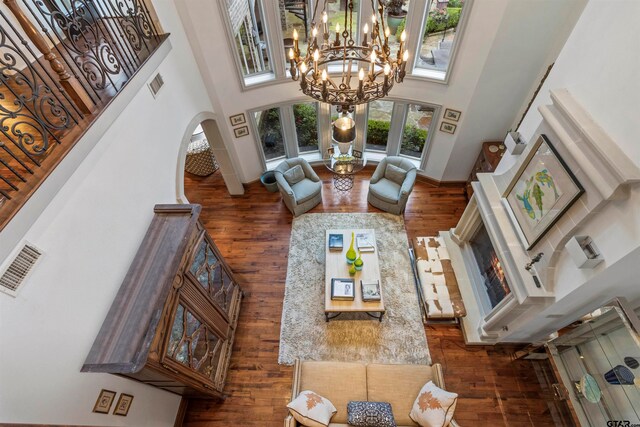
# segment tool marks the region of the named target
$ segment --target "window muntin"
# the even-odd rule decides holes
[[[423,153],[428,136],[433,120],[435,108],[417,104],[407,104],[407,108],[406,119],[403,127],[400,151],[400,154],[420,159]]]
[[[449,70],[451,61],[453,56],[453,51],[457,37],[459,37],[458,27],[461,21],[465,7],[465,0],[451,0],[447,3],[436,0],[430,0],[422,34],[423,34],[415,64],[416,70],[426,70],[434,72],[434,76],[444,80]]]
[[[231,34],[233,39],[234,49],[243,77],[247,77],[268,72],[272,70],[267,43],[266,30],[266,21],[264,18],[262,1],[246,0],[227,0],[225,9],[227,13]]]
[[[293,110],[294,122],[296,132],[298,147],[298,151],[301,153],[315,151],[319,150],[318,129],[318,103],[314,102],[307,103],[295,104],[292,106]]]
[[[386,151],[391,123],[391,118],[393,110],[394,102],[390,101],[378,100],[368,103],[367,125],[366,144],[365,148],[369,150]]]
[[[254,112],[254,116],[258,135],[265,158],[267,161],[286,156],[286,151],[282,131],[280,108],[274,107],[265,110]]]

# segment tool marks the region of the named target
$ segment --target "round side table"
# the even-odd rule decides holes
[[[354,182],[355,174],[363,169],[366,164],[366,159],[362,158],[361,153],[354,153],[359,155],[355,156],[350,153],[348,154],[341,154],[338,152],[334,153],[333,150],[329,150],[323,160],[326,168],[332,172],[333,176],[334,186],[336,190],[344,192],[349,191],[353,188]]]

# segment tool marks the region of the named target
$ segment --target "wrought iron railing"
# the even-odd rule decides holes
[[[107,104],[126,84],[166,36],[162,35],[155,22],[149,5],[143,0],[22,0],[22,5],[16,0],[3,0],[6,7],[0,7],[0,229],[9,220],[73,145],[81,133]]]

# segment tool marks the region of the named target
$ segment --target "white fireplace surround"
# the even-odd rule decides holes
[[[543,119],[536,135],[546,134],[562,158],[584,188],[584,192],[530,251],[526,250],[501,197],[534,144],[529,145],[517,162],[503,174],[478,174],[478,182],[473,183],[474,194],[456,227],[448,232],[441,233],[447,243],[468,315],[461,321],[467,343],[483,344],[509,341],[509,336],[519,331],[518,327],[555,301],[555,265],[567,242],[583,224],[597,214],[610,201],[626,197],[629,185],[640,181],[640,170],[632,161],[565,89],[551,91],[552,105],[538,107]],[[469,241],[484,223],[512,292],[492,310],[482,290],[483,281]],[[529,273],[524,267],[539,251],[545,254]],[[541,287],[536,286],[532,275],[539,277]]]

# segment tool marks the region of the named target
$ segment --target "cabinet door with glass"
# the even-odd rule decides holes
[[[202,231],[187,272],[187,274],[192,281],[197,284],[199,288],[221,313],[228,323],[234,318],[237,305],[237,301],[239,297],[239,288],[224,260],[216,247],[206,233]]]
[[[552,341],[548,345],[559,374],[567,390],[572,404],[581,425],[586,426],[594,426],[614,425],[614,421],[621,423],[616,425],[640,425],[640,321],[632,309],[624,299],[619,298],[583,317],[579,326],[569,328],[560,336]]]
[[[198,313],[194,306],[184,299],[179,297],[173,314],[170,332],[165,347],[162,363],[165,368],[176,371],[180,371],[191,377],[191,379],[200,383],[206,388],[217,389],[217,382],[218,372],[221,367],[219,362],[226,346],[226,337],[212,325],[204,321],[205,317]]]

